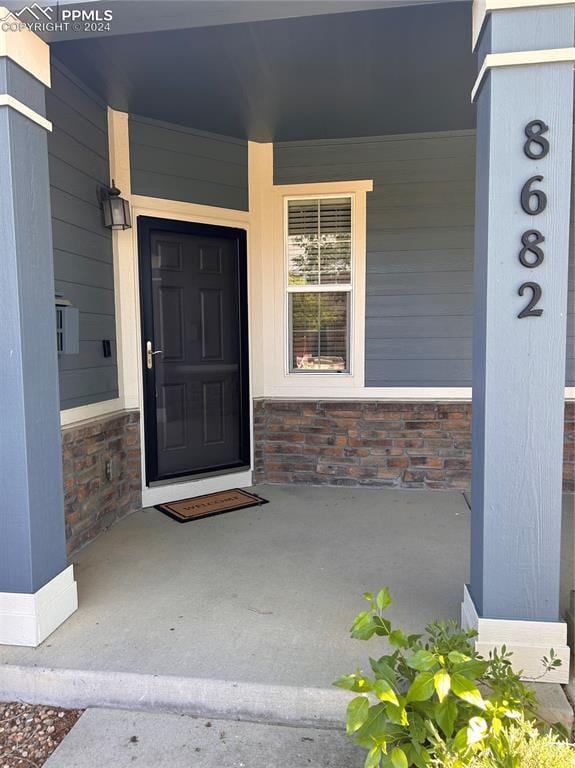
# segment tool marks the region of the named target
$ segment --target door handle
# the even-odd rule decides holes
[[[151,341],[146,341],[146,361],[147,367],[150,371],[153,367],[153,363],[154,355],[160,354],[164,351],[160,350],[153,350]]]

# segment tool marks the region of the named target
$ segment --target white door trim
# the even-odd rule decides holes
[[[253,431],[251,379],[252,359],[251,348],[248,340],[250,363],[250,435],[251,457],[249,470],[195,479],[189,479],[148,487],[146,483],[146,451],[144,421],[143,364],[140,341],[141,337],[138,236],[137,220],[139,215],[195,223],[200,223],[239,228],[249,232],[249,214],[245,212],[215,208],[207,206],[132,195],[132,252],[134,279],[133,293],[137,318],[137,331],[134,341],[136,346],[138,401],[140,421],[142,488],[142,506],[150,506],[183,498],[252,484],[253,454]],[[250,314],[250,303],[248,299],[248,317]],[[248,284],[250,281],[249,266],[248,268]]]
[[[251,485],[253,462],[252,375],[252,354],[250,342],[250,435],[252,456],[249,470],[190,480],[186,478],[178,482],[147,487],[145,473],[145,449],[143,379],[142,370],[139,271],[137,216],[145,216],[245,229],[248,234],[248,286],[252,282],[249,235],[250,212],[131,194],[128,114],[109,109],[108,118],[110,153],[110,175],[122,191],[122,196],[131,202],[133,229],[114,233],[113,247],[114,251],[117,337],[120,398],[126,408],[138,409],[140,415],[141,466],[142,480],[142,505],[149,506],[184,497]],[[251,303],[248,298],[249,324],[252,328]]]

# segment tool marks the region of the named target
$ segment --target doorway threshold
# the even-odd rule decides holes
[[[252,485],[252,469],[248,467],[208,473],[196,476],[156,482],[142,489],[142,507],[148,507],[181,499],[215,492],[248,487]]]

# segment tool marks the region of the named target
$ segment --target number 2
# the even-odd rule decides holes
[[[523,296],[526,289],[530,289],[532,291],[532,295],[531,299],[525,308],[518,314],[518,318],[535,317],[541,316],[543,313],[543,309],[536,309],[534,308],[541,298],[542,294],[541,286],[537,283],[533,282],[524,282],[518,290],[519,296]]]

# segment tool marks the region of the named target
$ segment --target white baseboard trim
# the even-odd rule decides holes
[[[70,565],[35,593],[0,593],[0,644],[37,647],[73,613],[78,609],[77,587],[73,572],[73,565]]]
[[[463,628],[476,630],[478,634],[475,640],[475,650],[486,659],[490,651],[503,645],[513,654],[512,659],[513,668],[517,671],[522,671],[522,680],[549,683],[569,683],[570,649],[567,643],[567,625],[564,621],[548,622],[482,618],[477,611],[466,584],[462,604],[461,623]],[[541,660],[544,656],[548,657],[551,649],[555,650],[556,656],[562,660],[562,666],[545,674]]]
[[[149,507],[182,499],[220,491],[225,491],[237,488],[244,488],[252,485],[252,469],[204,478],[196,480],[190,480],[174,483],[142,488],[142,507]]]

